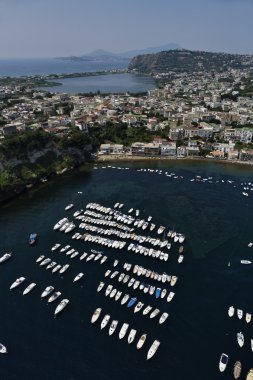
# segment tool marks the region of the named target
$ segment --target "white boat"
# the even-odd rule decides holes
[[[243,336],[242,332],[238,332],[240,333],[237,333],[237,341],[240,347],[243,347],[244,343],[244,334]]]
[[[73,281],[74,282],[76,282],[80,280],[84,275],[85,274],[81,272],[76,276],[75,277]]]
[[[41,297],[41,298],[45,298],[46,297],[53,292],[54,288],[53,286],[50,286],[46,287],[46,289],[42,292]]]
[[[174,275],[174,276],[171,277],[171,286],[175,286],[176,283],[178,279],[178,277]]]
[[[80,256],[80,260],[82,260],[89,254],[85,252]]]
[[[135,329],[131,329],[131,330],[128,337],[128,342],[130,345],[133,341],[136,335],[137,331]]]
[[[53,268],[57,263],[53,261],[47,265],[46,270]]]
[[[122,294],[122,292],[121,291],[117,291],[116,295],[115,296],[115,301],[118,301]]]
[[[69,264],[64,265],[60,270],[59,273],[61,273],[61,274],[65,272],[69,267]]]
[[[147,354],[147,360],[151,359],[153,357],[157,350],[160,345],[160,341],[156,340],[152,343],[152,344]]]
[[[56,308],[54,314],[55,315],[56,315],[60,312],[66,307],[69,302],[69,300],[67,299],[63,299],[60,303]]]
[[[245,265],[249,264],[252,264],[252,261],[246,260],[240,260],[241,265],[242,264],[247,264]]]
[[[49,304],[50,303],[54,301],[61,296],[61,292],[58,291],[54,293],[48,300]]]
[[[137,343],[137,349],[141,349],[145,342],[147,337],[147,334],[143,334],[140,338]]]
[[[110,326],[109,331],[109,335],[112,335],[115,331],[117,327],[118,323],[118,322],[117,320],[113,320]]]
[[[118,271],[114,271],[111,275],[110,278],[113,278],[117,276],[119,272]],[[107,272],[108,272],[108,271],[107,270]]]
[[[242,319],[243,315],[243,310],[239,309],[237,309],[237,315],[239,319]]]
[[[55,224],[53,228],[55,230],[59,229],[61,227],[67,222],[68,222],[68,219],[66,218],[64,218],[62,219]]]
[[[45,255],[40,255],[38,259],[37,258],[36,263],[38,263],[42,261],[45,257]]]
[[[116,267],[118,265],[119,261],[118,260],[114,260],[113,266]]]
[[[246,380],[253,380],[253,368],[252,368],[248,371],[247,375]]]
[[[94,312],[92,316],[91,321],[92,324],[96,322],[100,315],[102,310],[102,308],[97,308]]]
[[[136,313],[140,311],[144,305],[144,303],[140,302],[138,302],[134,309],[134,313]]]
[[[5,253],[1,258],[0,256],[0,263],[2,263],[6,261],[12,257],[12,253],[10,251],[9,253]]]
[[[36,285],[36,283],[31,283],[31,284],[27,286],[27,288],[23,291],[23,295],[25,295],[29,293]]]
[[[129,326],[129,325],[128,323],[124,323],[121,328],[120,332],[119,333],[119,339],[123,339],[126,334],[127,330]]]
[[[123,305],[128,301],[130,296],[127,294],[125,294],[121,301],[121,305]]]
[[[94,260],[95,254],[91,253],[93,254],[91,254],[86,258],[86,262],[88,262],[92,260],[93,258]]]
[[[106,314],[101,323],[101,330],[106,327],[106,326],[108,323],[110,319],[110,315],[108,314]]]
[[[182,263],[184,259],[184,255],[179,255],[178,259],[178,263]]]
[[[25,280],[25,277],[20,277],[16,279],[15,282],[14,281],[10,287],[10,291],[11,290],[17,287],[22,284]]]
[[[159,320],[159,324],[163,324],[167,319],[169,315],[167,312],[164,312],[161,316]]]
[[[171,291],[168,296],[167,298],[167,302],[169,302],[174,298],[175,294],[175,293]]]
[[[121,273],[118,279],[118,280],[120,283],[123,279],[125,275],[124,273]]]
[[[56,243],[51,249],[52,252],[58,249],[61,245],[60,243]]]
[[[253,352],[253,339],[251,339],[251,349]]]
[[[0,345],[0,353],[2,354],[6,354],[7,353],[7,349],[1,342]]]
[[[61,267],[61,265],[59,264],[57,265],[53,268],[52,273],[54,273],[58,271],[59,271],[59,270]]]
[[[227,366],[227,365],[229,358],[227,354],[223,353],[222,354],[220,358],[219,364],[219,368],[220,372],[224,372]]]
[[[165,298],[166,294],[167,294],[167,290],[165,289],[163,289],[161,293],[161,297],[160,295],[161,298]]]
[[[97,289],[97,292],[100,292],[104,286],[106,284],[104,282],[100,282],[100,283]]]
[[[231,317],[234,315],[235,309],[233,306],[230,306],[228,310],[228,316]]]
[[[71,259],[75,258],[78,254],[79,256],[79,252],[78,251],[74,251],[70,257]]]
[[[102,264],[107,260],[107,256],[103,256],[100,262],[100,264]]]
[[[109,284],[106,289],[105,294],[107,297],[109,295],[112,290],[113,286],[114,285]]]
[[[148,305],[143,311],[143,315],[147,315],[152,309],[152,306]]]
[[[44,260],[40,262],[40,266],[44,266],[51,262],[52,260],[49,258],[48,258],[44,259]]]
[[[61,254],[63,252],[64,252],[70,248],[71,248],[70,245],[66,245],[66,246],[60,249]]]
[[[110,298],[112,298],[116,295],[117,291],[117,289],[115,288],[110,292],[110,296],[109,294]]]
[[[151,319],[155,317],[159,314],[160,311],[157,307],[150,315],[150,317]]]
[[[65,209],[66,211],[74,207],[74,204],[70,204],[66,206]]]

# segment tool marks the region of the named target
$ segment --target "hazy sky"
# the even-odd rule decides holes
[[[0,58],[11,57],[49,57],[75,55],[80,55],[99,48],[116,52],[162,45],[171,42],[175,42],[185,48],[196,50],[221,51],[244,53],[253,53],[253,0],[0,0]]]

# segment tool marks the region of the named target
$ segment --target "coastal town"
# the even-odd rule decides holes
[[[73,127],[85,134],[91,136],[93,129],[99,126],[102,131],[105,126],[113,126],[114,130],[123,126],[128,129],[133,131],[132,136],[139,130],[145,131],[145,139],[141,141],[141,133],[137,134],[140,140],[116,138],[106,135],[98,148],[98,157],[110,156],[125,157],[134,157],[138,156],[168,158],[203,157],[213,159],[236,161],[253,161],[253,76],[249,67],[242,69],[229,69],[225,71],[203,71],[188,73],[184,72],[180,73],[170,72],[154,74],[155,79],[161,84],[155,89],[143,94],[80,94],[74,95],[63,93],[50,93],[45,91],[35,90],[30,86],[5,85],[0,88],[0,105],[1,109],[0,124],[0,136],[2,140],[11,135],[24,132],[28,130],[42,130],[59,137],[66,136]]]

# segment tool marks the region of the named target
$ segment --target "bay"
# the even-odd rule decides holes
[[[242,360],[244,379],[252,363],[252,353],[250,347],[251,325],[234,317],[229,320],[226,309],[231,305],[252,313],[250,289],[253,281],[253,267],[239,264],[240,258],[251,259],[253,252],[246,244],[253,239],[251,221],[253,215],[252,194],[247,198],[242,196],[241,182],[252,182],[252,171],[250,167],[216,164],[212,162],[160,161],[140,162],[112,162],[109,169],[106,164],[98,164],[96,169],[91,165],[42,185],[2,208],[0,214],[0,230],[1,254],[12,249],[14,258],[0,266],[1,291],[0,296],[0,341],[8,347],[9,354],[1,357],[1,380],[23,379],[54,380],[108,379],[113,380],[166,378],[180,380],[187,378],[200,380],[231,379],[235,360]],[[74,210],[85,206],[89,202],[97,202],[110,207],[117,202],[124,203],[123,213],[131,207],[140,210],[141,217],[153,216],[154,223],[165,226],[186,234],[185,259],[182,265],[177,264],[177,249],[173,248],[168,262],[161,262],[126,250],[118,251],[92,244],[73,240],[67,235],[51,230],[59,218],[73,213],[64,211],[65,206],[72,202],[76,205]],[[170,304],[129,288],[117,281],[105,279],[103,272],[112,265],[114,258],[119,258],[121,266],[125,261],[177,275],[179,279],[174,289],[176,296]],[[95,291],[99,281],[105,281],[145,302],[171,314],[166,323],[160,326],[156,319],[152,320],[132,311]],[[108,334],[108,328],[101,331],[99,324],[92,326],[89,322],[95,307],[103,307],[103,314],[108,313],[121,324],[126,321],[132,328],[136,328],[139,336],[144,332],[148,334],[148,339],[141,351],[137,351],[134,344],[128,345],[127,341],[118,339],[119,328],[111,338]],[[108,263],[103,266],[93,262],[88,263],[72,260],[63,254],[51,253],[51,246],[57,242],[69,244],[81,252],[93,249],[101,250],[108,255]],[[71,301],[57,319],[52,318],[55,305],[40,300],[41,291],[48,285],[52,285]],[[34,261],[41,253],[62,264],[71,263],[70,270],[61,277],[37,266]],[[35,281],[38,285],[29,295],[22,297],[23,285],[12,292],[8,291],[10,284],[22,274],[27,278],[26,284]],[[146,357],[147,350],[154,339],[158,339],[162,342],[154,358],[147,362]],[[228,367],[224,374],[220,374],[218,368],[219,359],[222,351],[230,356]],[[29,232],[39,232],[39,243],[32,249],[28,243]],[[241,330],[245,337],[245,347],[241,350],[236,341],[236,334]],[[190,182],[197,175],[213,178],[212,182]],[[76,284],[72,282],[75,275],[81,271],[85,273],[85,279]],[[158,172],[138,171],[149,168]],[[174,172],[175,176],[167,177],[165,173]]]

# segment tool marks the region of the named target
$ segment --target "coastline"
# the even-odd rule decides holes
[[[152,156],[135,156],[124,154],[118,154],[114,155],[99,155],[96,162],[100,162],[123,161],[129,162],[134,161],[190,161],[194,161],[211,162],[219,164],[242,165],[246,165],[250,166],[253,165],[253,161],[228,160],[227,159],[221,160],[223,159],[216,159],[201,157],[164,157],[158,156],[160,157]]]

